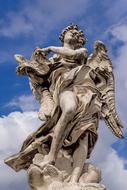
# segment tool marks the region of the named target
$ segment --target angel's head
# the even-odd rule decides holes
[[[98,52],[102,51],[106,53],[107,51],[106,45],[101,41],[97,40],[96,42],[95,40],[94,47],[94,52]]]
[[[86,39],[84,34],[83,31],[81,31],[77,25],[71,24],[70,25],[63,29],[62,33],[60,34],[59,38],[63,44],[66,43],[74,45],[76,48],[80,48],[86,43]]]

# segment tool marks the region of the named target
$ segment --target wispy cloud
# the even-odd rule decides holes
[[[43,1],[39,0],[35,1],[31,0],[33,1],[23,1],[18,10],[19,11],[13,10],[12,11],[6,13],[4,17],[0,19],[0,36],[1,40],[3,38],[11,42],[9,44],[10,48],[6,47],[6,44],[0,45],[0,49],[1,48],[4,55],[9,54],[7,55],[5,60],[4,57],[0,62],[1,63],[8,61],[6,60],[12,61],[12,55],[14,54],[14,50],[24,54],[28,56],[28,52],[31,52],[34,47],[41,45],[51,40],[56,40],[56,33],[60,33],[64,26],[71,22],[75,22],[76,19],[86,12],[88,5],[88,0],[77,0],[73,1],[73,0],[68,1],[64,0],[59,0],[49,1],[51,0]],[[50,35],[50,40],[49,38]]]
[[[12,99],[10,102],[5,105],[5,107],[13,107],[21,109],[23,112],[26,111],[34,111],[38,109],[39,109],[39,104],[37,104],[37,102],[33,96],[31,95],[23,95]]]
[[[115,67],[114,71],[116,84],[116,98],[119,111],[119,112],[121,116],[123,121],[124,121],[125,127],[127,127],[126,125],[127,121],[126,112],[127,114],[127,105],[126,101],[127,93],[127,76],[126,72],[127,68],[127,37],[126,32],[127,34],[127,24],[123,24],[125,23],[114,26],[110,32],[115,39],[115,43],[118,43],[120,41],[123,43],[121,47],[117,49],[117,54],[113,60],[114,64],[115,62]]]
[[[108,19],[110,19],[114,22],[119,22],[119,20],[124,18],[127,13],[127,11],[126,7],[127,3],[126,0],[119,0],[113,1],[111,4],[110,0],[106,1],[105,1],[108,6],[107,9],[107,13]]]
[[[88,4],[88,0],[77,0],[73,1],[73,0],[68,1],[64,0],[60,0],[48,1],[50,0],[44,1],[38,0],[36,1],[31,1],[30,3],[24,2],[22,6],[20,11],[18,12],[15,11],[8,13],[4,19],[0,20],[0,35],[3,36],[13,38],[22,34],[28,34],[28,33],[32,36],[37,35],[36,37],[41,35],[41,38],[46,35],[48,36],[49,32],[53,30],[57,25],[67,21],[81,15],[82,14],[84,14],[87,8]]]
[[[8,37],[13,38],[17,37],[16,36],[16,35],[23,34],[27,34],[33,31],[33,27],[30,22],[29,23],[25,17],[25,15],[13,13],[8,13],[8,14],[5,20],[1,20],[0,25],[1,27],[0,32],[0,36]]]
[[[12,41],[9,41],[13,48],[10,47],[10,49],[16,49],[21,52],[27,52],[26,54],[32,50],[30,49],[35,47],[33,46],[38,46],[52,40],[56,41],[56,34],[58,34],[64,26],[71,22],[75,22],[81,26],[83,30],[87,27],[87,32],[89,37],[94,40],[100,38],[108,27],[115,23],[114,18],[116,16],[115,10],[119,10],[119,4],[122,4],[123,7],[125,7],[126,3],[124,0],[120,0],[121,3],[117,0],[110,6],[110,1],[106,1],[96,4],[96,2],[85,0],[74,0],[76,1],[71,0],[67,1],[68,0],[57,0],[51,1],[49,0],[45,1],[37,0],[25,1],[23,0],[18,10],[12,10],[6,13],[4,17],[0,19],[0,36]],[[11,57],[14,52],[9,52],[5,47],[5,54],[10,54],[5,57]],[[123,9],[117,12],[117,22],[122,18],[121,14],[118,16],[118,12],[122,13]],[[23,39],[27,40],[26,41],[26,45],[22,44]],[[8,58],[0,60],[0,62],[5,62]],[[101,18],[97,11],[101,10]],[[18,40],[18,43],[12,43]],[[110,13],[111,13],[115,16],[111,16]],[[101,22],[100,17],[102,20]],[[49,38],[50,35],[50,40]]]

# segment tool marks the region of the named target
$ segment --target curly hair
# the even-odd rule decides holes
[[[64,38],[66,33],[71,30],[76,30],[77,32],[77,34],[75,36],[78,42],[78,46],[79,48],[83,46],[86,42],[87,40],[82,30],[80,30],[78,26],[72,23],[68,26],[66,27],[65,27],[59,37],[59,38],[63,44],[64,40]]]

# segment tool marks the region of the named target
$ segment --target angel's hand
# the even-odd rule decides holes
[[[46,54],[50,53],[51,51],[51,47],[50,46],[46,48],[43,48],[40,50]]]
[[[34,53],[36,55],[42,54],[46,56],[49,52],[50,54],[51,48],[50,47],[44,48],[37,48],[39,47],[35,48]]]
[[[38,47],[36,47],[33,52],[34,52],[35,55],[37,55],[41,53],[42,51],[42,49]]]

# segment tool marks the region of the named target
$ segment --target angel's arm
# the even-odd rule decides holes
[[[79,56],[84,55],[82,56],[87,57],[87,49],[83,48],[81,48],[74,50],[69,48],[63,47],[58,47],[52,46],[50,47],[49,47],[52,52],[58,54],[62,55],[63,56]]]
[[[63,56],[67,57],[65,56],[69,56],[74,57],[72,56],[76,57],[82,56],[85,58],[89,57],[88,56],[87,53],[87,49],[85,48],[80,48],[75,50],[65,47],[60,47],[50,46],[46,48],[39,48],[35,51],[45,52],[46,53],[52,52],[59,55]]]

